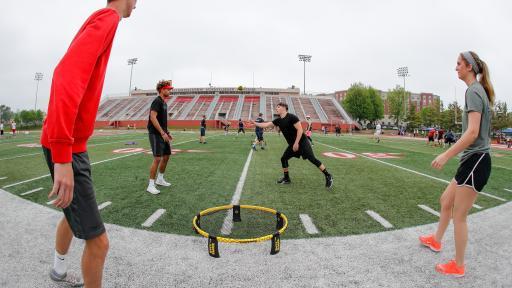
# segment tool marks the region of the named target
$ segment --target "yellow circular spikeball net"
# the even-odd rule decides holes
[[[231,243],[238,243],[242,244],[260,242],[271,240],[272,243],[270,255],[274,255],[280,252],[280,235],[288,228],[288,220],[285,215],[273,209],[259,206],[247,205],[226,205],[224,206],[214,207],[202,211],[194,217],[192,222],[194,231],[199,234],[208,239],[208,249],[209,255],[216,258],[220,258],[218,247],[218,242]],[[229,210],[233,209],[233,222],[241,222],[241,209],[259,210],[260,211],[273,214],[276,216],[276,228],[274,233],[259,237],[240,239],[225,237],[220,237],[212,235],[201,228],[201,217],[224,210]]]

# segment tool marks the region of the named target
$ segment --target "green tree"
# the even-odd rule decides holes
[[[384,108],[382,100],[378,91],[370,86],[366,89],[368,97],[371,104],[370,114],[368,116],[368,120],[372,123],[373,123],[377,120],[384,118]]]
[[[4,105],[0,105],[0,121],[2,121],[5,123],[9,121],[13,118],[14,114],[9,106]]]
[[[429,106],[421,109],[420,114],[421,122],[426,126],[431,126],[434,124],[433,119],[433,108]]]
[[[373,112],[372,105],[368,95],[367,90],[362,83],[356,83],[351,85],[343,102],[343,106],[352,117],[362,125],[361,121],[368,120]]]
[[[508,113],[507,102],[497,101],[495,104],[493,113],[492,122],[492,129],[495,130],[501,130],[505,128],[507,128],[511,126],[511,122],[510,113]]]
[[[417,111],[417,107],[415,103],[413,101],[409,107],[409,111],[407,115],[406,120],[408,123],[407,127],[408,127],[409,130],[413,129],[418,128],[421,126],[421,119],[419,114]]]
[[[396,126],[398,126],[400,120],[403,119],[404,113],[404,91],[403,87],[396,86],[393,90],[389,91],[388,94],[387,99],[388,97],[389,112],[391,116],[391,118],[395,119],[396,123]]]

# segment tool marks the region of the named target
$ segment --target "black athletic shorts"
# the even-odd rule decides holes
[[[74,178],[74,185],[73,198],[71,203],[68,207],[63,209],[66,218],[75,237],[80,239],[89,240],[101,235],[105,232],[105,228],[101,218],[95,196],[91,175],[91,170],[90,163],[87,152],[77,153],[72,155],[72,163]],[[54,177],[54,165],[51,156],[51,151],[43,146],[44,155],[51,174],[53,180]]]
[[[428,141],[430,142],[434,142],[434,137],[428,137]]]
[[[238,128],[237,134],[238,133],[243,132],[244,134],[245,132],[244,128]]]
[[[293,157],[298,158],[302,157],[304,159],[302,160],[310,159],[314,159],[315,157],[311,146],[308,141],[308,143],[299,143],[299,150],[295,152],[293,150],[293,145],[287,147],[282,156],[283,158],[288,159],[292,158]]]
[[[455,178],[458,186],[469,186],[473,188],[476,192],[481,192],[488,180],[490,176],[491,170],[491,158],[489,153],[476,153],[469,156],[468,158],[461,162],[457,171]]]
[[[149,133],[149,139],[152,151],[154,157],[160,157],[168,155],[171,155],[171,148],[169,143],[165,141],[164,140],[161,135],[158,135],[153,133]]]
[[[203,127],[201,127],[200,130],[200,136],[205,136],[206,129]]]
[[[263,131],[256,131],[255,134],[256,132],[256,136],[258,141],[262,141],[264,140],[263,135]]]

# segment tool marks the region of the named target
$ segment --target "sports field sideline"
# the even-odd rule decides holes
[[[90,141],[89,150],[98,203],[105,222],[133,228],[184,235],[195,235],[191,228],[191,219],[201,210],[231,203],[239,182],[240,203],[274,208],[287,215],[290,225],[283,239],[335,236],[370,233],[403,228],[437,222],[438,198],[457,167],[457,160],[451,160],[442,172],[430,168],[430,161],[444,149],[428,147],[425,142],[395,137],[384,138],[378,145],[370,136],[358,135],[336,137],[332,135],[313,135],[315,153],[334,176],[334,187],[330,191],[324,188],[323,175],[305,161],[290,160],[291,185],[278,185],[274,182],[281,176],[279,159],[285,147],[285,140],[276,134],[266,133],[267,149],[250,152],[250,144],[254,136],[250,131],[245,135],[232,134],[225,136],[219,132],[211,132],[205,145],[198,144],[196,131],[174,132],[173,150],[177,153],[172,156],[165,177],[174,185],[157,196],[146,193],[149,166],[152,158],[147,152],[149,145],[145,131],[120,131],[98,130]],[[32,132],[0,140],[0,187],[15,195],[48,207],[47,195],[52,185],[41,151],[37,145],[39,133]],[[512,199],[510,171],[512,164],[512,151],[505,149],[493,149],[493,169],[489,183],[474,205],[473,213],[504,204]],[[246,212],[246,220],[234,227],[231,233],[233,237],[253,237],[271,231],[273,218],[268,215]],[[212,234],[219,235],[226,213],[218,213],[207,218],[205,224]],[[246,178],[241,181],[242,168],[250,159]],[[159,210],[159,216],[148,225],[147,219]]]

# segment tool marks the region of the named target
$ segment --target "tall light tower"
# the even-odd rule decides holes
[[[406,66],[404,67],[399,67],[397,70],[397,74],[399,77],[403,77],[404,85],[404,118],[406,117],[407,113],[407,104],[405,82],[406,77],[408,77],[409,76],[408,71],[408,67]]]
[[[304,62],[304,92],[302,93],[306,94],[305,83],[305,74],[306,76],[305,72],[306,62],[311,62],[311,60],[312,56],[310,55],[304,55],[300,54],[302,55],[298,55],[299,59],[300,62]]]
[[[137,63],[138,59],[139,58],[130,58],[132,59],[128,59],[128,65],[131,65],[130,81],[129,88],[129,96],[131,96],[131,88],[132,82],[133,66]]]
[[[39,80],[40,82],[43,78],[43,73],[37,72],[36,71],[34,80],[37,81],[36,90],[34,111],[36,111],[37,104],[38,92]]]

